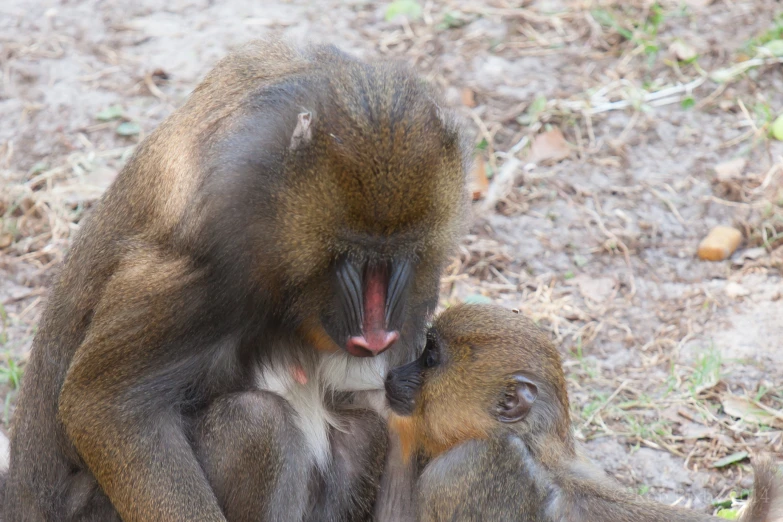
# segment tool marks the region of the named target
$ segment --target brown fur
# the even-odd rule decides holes
[[[433,366],[419,363],[423,371],[418,379],[412,370],[417,362],[393,371],[387,381],[387,391],[391,405],[405,403],[394,394],[405,388],[400,383],[419,383],[412,416],[405,418],[415,426],[416,445],[428,460],[419,482],[419,507],[422,521],[469,520],[514,520],[532,522],[623,522],[627,521],[652,522],[719,520],[696,512],[655,503],[623,490],[578,454],[570,426],[567,391],[559,354],[547,336],[527,318],[498,307],[465,305],[447,309],[435,322],[427,338],[437,340],[439,363]],[[753,498],[740,519],[744,522],[780,522],[783,503],[783,479],[771,460],[759,456],[755,461],[755,486]],[[513,387],[515,375],[522,375],[537,386],[538,395],[527,414],[515,423],[499,422],[499,406]]]
[[[400,323],[400,339],[386,356],[396,365],[412,358],[426,319],[435,307],[440,273],[464,224],[467,148],[457,125],[437,104],[437,97],[408,70],[395,64],[365,64],[328,47],[296,49],[277,42],[254,43],[222,60],[179,108],[144,141],[82,227],[55,286],[33,347],[14,420],[4,511],[6,520],[108,520],[121,515],[124,520],[225,520],[219,502],[193,451],[195,418],[220,397],[253,391],[257,367],[277,357],[308,362],[317,350],[338,351],[333,331],[345,336],[343,320],[336,310],[333,267],[341,259],[375,260],[410,259],[416,262]],[[376,421],[359,415],[355,425],[373,431]],[[371,505],[373,479],[357,505]],[[384,451],[374,435],[366,435],[375,451]],[[346,474],[362,463],[345,463]],[[75,477],[87,477],[77,489]]]

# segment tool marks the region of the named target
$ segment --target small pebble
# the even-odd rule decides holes
[[[701,242],[698,249],[698,257],[703,260],[716,261],[720,261],[726,259],[736,250],[740,243],[742,238],[741,232],[735,228],[722,226],[716,226],[710,232]]]

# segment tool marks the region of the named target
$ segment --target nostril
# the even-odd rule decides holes
[[[372,351],[374,351],[376,355],[383,352],[389,348],[399,339],[399,334],[396,330],[391,332],[386,332],[381,341],[377,345],[381,347],[377,350],[373,350],[373,346],[367,347]]]
[[[364,335],[350,337],[347,342],[346,347],[347,351],[353,355],[362,357],[378,355],[384,352],[398,340],[400,334],[396,331],[375,331],[366,336]]]
[[[367,348],[367,344],[363,337],[351,337],[348,341],[346,345],[346,350],[352,355],[358,357],[370,357],[376,354]]]

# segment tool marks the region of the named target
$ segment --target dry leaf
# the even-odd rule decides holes
[[[738,283],[732,281],[726,284],[725,291],[726,295],[731,298],[743,297],[750,294],[749,290]]]
[[[684,420],[678,415],[677,406],[672,405],[660,411],[660,416],[664,419],[668,420],[672,423],[677,424],[684,422]]]
[[[569,283],[577,285],[582,296],[598,303],[603,303],[608,300],[614,291],[615,281],[613,278],[605,277],[592,277],[585,274],[580,274],[572,279]]]
[[[721,163],[715,166],[716,177],[718,181],[726,181],[734,179],[741,178],[747,162],[744,158],[737,158]]]
[[[777,411],[765,406],[758,402],[746,397],[727,394],[720,399],[725,413],[749,423],[766,425],[779,428],[783,428],[783,412]]]
[[[471,108],[476,107],[475,94],[471,89],[467,88],[463,88],[461,92],[461,100],[463,105]]]
[[[714,0],[685,0],[685,3],[688,7],[693,8],[700,8],[708,6],[713,3]]]
[[[717,429],[713,426],[706,426],[692,422],[690,422],[682,425],[680,429],[681,434],[686,440],[711,439],[717,434]]]
[[[556,163],[568,157],[571,151],[570,147],[559,128],[555,128],[551,130],[538,135],[534,140],[531,147],[531,152],[529,160],[534,163],[540,163],[549,162]]]
[[[696,50],[691,46],[681,40],[677,40],[672,43],[669,47],[669,52],[676,57],[679,61],[688,61],[694,59],[697,55]]]
[[[763,256],[767,253],[766,249],[763,247],[757,247],[753,248],[750,248],[742,252],[741,257],[743,259],[757,260]]]
[[[486,167],[483,159],[477,159],[474,166],[472,175],[471,188],[472,197],[474,201],[483,198],[487,191],[489,186],[489,181],[486,175]]]
[[[7,247],[11,245],[13,241],[13,235],[9,233],[0,233],[0,249],[2,249]]]

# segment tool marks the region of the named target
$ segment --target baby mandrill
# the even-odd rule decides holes
[[[442,312],[428,333],[424,353],[415,361],[390,371],[386,383],[387,399],[394,414],[391,426],[401,438],[405,458],[416,456],[425,466],[418,480],[418,508],[420,521],[626,522],[708,521],[720,519],[693,511],[652,502],[622,489],[580,454],[571,431],[566,383],[559,354],[545,333],[526,317],[499,307],[463,304]],[[783,522],[783,479],[770,458],[755,458],[754,494],[738,519],[743,522]]]

